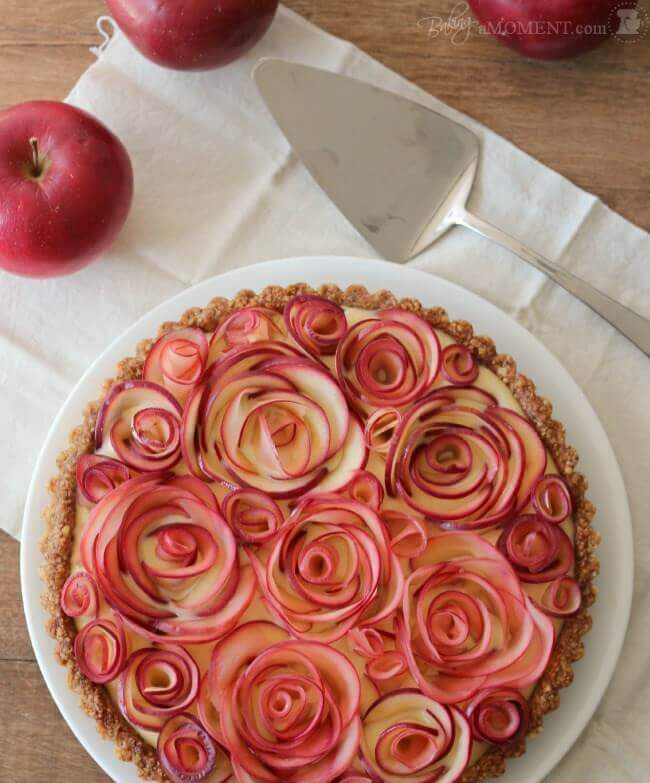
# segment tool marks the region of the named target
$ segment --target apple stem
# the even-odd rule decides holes
[[[38,141],[35,137],[31,137],[29,140],[30,145],[32,149],[32,153],[33,175],[37,177],[42,173],[42,169],[41,162],[39,156],[39,152]]]

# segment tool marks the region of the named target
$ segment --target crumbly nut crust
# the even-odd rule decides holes
[[[595,578],[600,567],[594,553],[601,537],[590,525],[596,509],[586,498],[587,481],[576,469],[579,454],[566,442],[564,426],[553,419],[551,402],[537,395],[534,382],[519,373],[512,357],[498,353],[491,338],[474,335],[472,327],[467,321],[450,321],[445,310],[439,307],[426,308],[416,299],[398,299],[387,290],[371,294],[363,286],[350,286],[345,291],[333,285],[325,285],[316,290],[303,283],[285,287],[269,286],[259,294],[244,289],[232,301],[217,296],[204,308],[190,308],[175,322],[162,323],[158,336],[182,326],[195,326],[212,332],[225,315],[246,306],[255,305],[281,310],[289,299],[299,293],[315,293],[343,305],[372,310],[397,307],[417,313],[464,345],[505,383],[539,433],[571,489],[574,501],[576,576],[582,589],[583,602],[579,614],[565,621],[548,666],[530,699],[531,713],[529,736],[541,732],[544,715],[558,708],[561,690],[573,681],[572,664],[584,656],[583,637],[592,626],[588,610],[596,598]],[[73,655],[75,624],[60,610],[60,591],[70,571],[70,558],[75,521],[76,485],[75,468],[78,455],[92,451],[95,420],[101,401],[114,382],[141,377],[144,361],[155,339],[149,339],[138,343],[135,357],[126,358],[118,364],[116,377],[104,382],[99,399],[85,407],[81,424],[71,432],[67,449],[60,454],[57,461],[59,472],[49,483],[50,503],[43,513],[45,532],[41,541],[43,557],[42,576],[45,586],[42,602],[49,615],[48,630],[56,641],[56,654],[60,663],[68,668],[68,685],[79,694],[83,710],[96,720],[99,734],[114,741],[118,758],[136,764],[139,776],[147,780],[168,781],[154,749],[142,740],[125,720],[103,686],[92,683],[79,670]],[[504,774],[507,756],[520,756],[525,752],[526,738],[507,751],[493,747],[463,774],[461,783],[477,783]]]

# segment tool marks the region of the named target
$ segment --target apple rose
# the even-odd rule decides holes
[[[406,582],[403,601],[403,614],[397,617],[399,645],[406,656],[411,673],[422,692],[445,704],[454,704],[470,698],[481,689],[498,687],[524,688],[536,682],[547,666],[554,643],[554,625],[530,600],[509,563],[490,542],[473,533],[445,533],[430,539],[426,551],[412,562],[413,572]]]
[[[315,642],[291,640],[283,629],[268,622],[251,622],[238,627],[215,647],[209,669],[210,696],[219,713],[221,730],[237,780],[243,783],[328,783],[348,770],[358,750],[360,727],[359,715],[360,685],[356,670],[347,658],[337,650]]]
[[[103,618],[93,620],[84,626],[75,636],[73,649],[74,657],[81,672],[94,683],[103,684],[111,681],[119,675],[125,665],[128,641],[121,620],[116,617],[111,620]]]
[[[529,705],[522,693],[514,689],[506,688],[494,688],[478,693],[465,708],[465,712],[470,722],[475,739],[486,743],[504,746],[514,745],[526,732],[529,720]]]
[[[441,354],[439,341],[431,325],[422,318],[410,312],[397,309],[388,309],[378,313],[376,317],[363,320],[353,325],[339,345],[336,354],[336,371],[341,385],[353,406],[367,415],[377,408],[402,408],[426,392],[433,383],[439,371]]]
[[[110,390],[98,412],[95,433],[95,446],[98,451],[110,446],[122,462],[129,467],[138,471],[147,472],[167,470],[175,465],[181,457],[180,430],[182,410],[174,396],[161,386],[146,380],[132,380],[115,384]]]
[[[375,510],[355,500],[333,495],[324,495],[306,499],[296,507],[281,529],[264,561],[262,551],[248,552],[267,604],[280,623],[289,628],[292,634],[302,639],[314,639],[327,643],[343,637],[355,624],[372,625],[389,616],[399,605],[403,589],[403,575],[398,559],[391,550],[388,534]]]
[[[95,581],[91,575],[84,571],[76,571],[67,578],[61,590],[60,604],[63,612],[70,617],[82,617],[87,616],[94,619],[98,616],[99,600]]]
[[[366,660],[365,667],[365,673],[381,693],[383,684],[408,673],[408,666],[404,654],[395,648],[395,634],[374,628],[353,628],[348,632],[347,641],[350,650]]]
[[[448,529],[482,529],[499,524],[529,503],[531,491],[546,467],[546,450],[534,427],[522,416],[511,410],[498,406],[494,397],[477,387],[442,387],[416,403],[403,417],[391,441],[385,468],[385,483],[388,494],[400,497],[410,506]]]
[[[232,628],[251,601],[255,586],[255,579],[250,567],[240,567],[235,539],[231,530],[218,512],[216,499],[208,486],[194,477],[153,474],[146,474],[126,482],[106,496],[92,510],[84,527],[80,543],[81,559],[85,569],[94,577],[104,598],[126,623],[147,639],[157,642],[198,643],[216,639]]]
[[[553,617],[563,618],[574,615],[580,610],[582,603],[582,597],[580,585],[574,577],[564,576],[555,579],[549,584],[543,594],[539,605],[545,613]]]
[[[83,454],[78,458],[76,466],[76,479],[78,490],[78,497],[83,505],[92,505],[99,501],[106,494],[131,477],[131,473],[128,467],[122,462],[100,455]]]
[[[121,674],[118,693],[118,701],[121,712],[131,723],[146,730],[159,731],[167,719],[184,711],[193,703],[198,693],[200,673],[194,658],[182,646],[169,646],[164,648],[141,648],[131,654]]]
[[[244,345],[222,355],[210,368],[203,384],[198,386],[186,405],[183,423],[183,455],[192,472],[199,477],[258,489],[276,498],[294,497],[318,486],[323,492],[339,489],[367,460],[362,428],[350,413],[345,399],[335,380],[327,370],[284,342],[261,342],[253,345]]]
[[[253,489],[238,489],[229,493],[224,499],[222,505],[222,513],[239,542],[246,544],[262,544],[272,539],[284,522],[284,517],[281,509],[273,499],[261,491]]]
[[[531,514],[523,514],[508,523],[504,528],[497,542],[497,547],[508,560],[519,577],[524,582],[537,583],[548,582],[566,575],[574,566],[574,545],[568,535],[558,526]]]
[[[310,295],[300,295],[291,299],[285,306],[283,314],[287,329],[298,345],[311,355],[318,357],[322,355],[334,354],[339,343],[346,334],[348,327],[345,313],[341,307],[334,303],[321,297]]]
[[[441,371],[443,376],[447,382],[453,385],[468,385],[474,383],[479,374],[479,367],[471,351],[465,346],[458,344],[448,345],[442,352],[441,363]]]
[[[397,408],[377,408],[366,420],[364,430],[364,436],[368,449],[379,454],[384,454],[388,453],[393,438],[403,416]]]
[[[212,336],[210,343],[210,360],[214,361],[222,353],[238,347],[255,343],[277,340],[285,336],[286,332],[282,315],[272,310],[254,306],[239,309],[223,320]]]
[[[206,779],[211,783],[225,783],[232,780],[232,766],[225,750],[212,739],[192,714],[183,713],[169,718],[158,735],[157,749],[159,758],[167,776],[175,783],[197,783]]]
[[[384,499],[384,490],[380,481],[370,472],[364,470],[360,470],[355,472],[349,482],[341,489],[341,493],[361,503],[369,506],[378,512]]]
[[[205,369],[208,356],[208,340],[202,329],[196,328],[183,328],[163,334],[153,345],[146,359],[143,370],[143,378],[162,386],[169,390],[182,405],[194,385],[200,381]]]
[[[472,734],[467,720],[458,708],[443,705],[413,688],[390,693],[377,700],[364,715],[361,742],[361,749],[366,764],[375,779],[387,783],[452,783],[460,778],[469,763],[472,746]]]
[[[531,501],[536,514],[543,520],[552,524],[561,524],[571,515],[573,508],[571,495],[566,482],[561,476],[554,474],[548,474],[541,476],[531,491]]]

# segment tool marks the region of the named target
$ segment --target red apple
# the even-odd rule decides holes
[[[84,111],[63,103],[44,101],[21,103],[0,112],[0,267],[17,274],[34,277],[58,276],[76,271],[107,249],[122,228],[130,208],[133,191],[133,174],[128,154],[119,139],[96,119]]]
[[[636,7],[636,0],[469,0],[470,5],[479,21],[503,43],[528,57],[551,60],[573,56],[595,47],[616,31],[618,27],[617,9]]]
[[[179,70],[204,70],[226,65],[242,55],[259,41],[269,28],[278,6],[278,0],[167,0],[107,0],[108,8],[123,32],[143,55],[159,65]]]

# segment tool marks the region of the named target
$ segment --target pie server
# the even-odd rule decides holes
[[[455,224],[465,226],[512,251],[585,303],[638,346],[646,355],[650,355],[650,322],[573,275],[483,219],[468,212],[466,205],[475,177],[480,154],[479,138],[470,130],[421,105],[358,80],[303,65],[271,58],[259,61],[253,75],[262,96],[284,135],[318,184],[352,224],[383,257],[401,263],[421,252]]]

